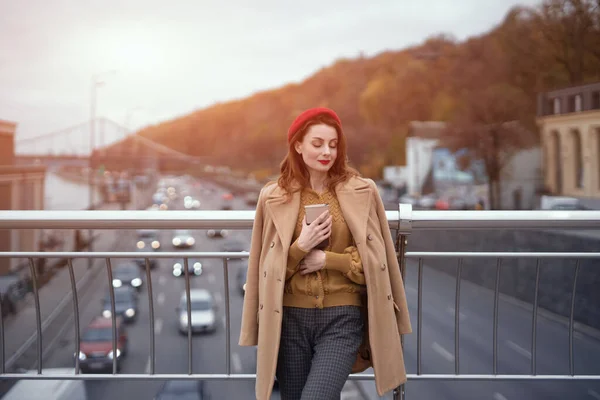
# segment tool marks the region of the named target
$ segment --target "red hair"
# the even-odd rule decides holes
[[[301,156],[295,149],[295,142],[303,140],[310,127],[314,125],[324,124],[334,128],[337,133],[337,156],[335,162],[329,170],[325,185],[333,194],[337,185],[346,181],[353,176],[360,176],[359,172],[348,165],[347,154],[347,143],[340,124],[333,118],[327,115],[321,114],[307,121],[291,138],[288,145],[288,151],[280,166],[281,175],[278,179],[278,184],[286,193],[289,199],[293,193],[310,186],[310,177],[309,172]]]

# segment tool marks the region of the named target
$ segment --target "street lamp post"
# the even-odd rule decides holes
[[[88,174],[89,202],[89,210],[95,210],[94,199],[94,187],[95,171],[93,161],[93,157],[95,146],[95,127],[97,95],[97,88],[103,84],[103,82],[99,80],[100,75],[114,73],[117,71],[112,70],[99,74],[93,74],[91,81],[91,91],[90,114],[90,134],[89,138],[90,144],[90,153],[88,161],[88,166],[89,170]],[[89,229],[88,232],[88,251],[93,252],[93,230]],[[88,269],[93,265],[92,258],[88,258]]]

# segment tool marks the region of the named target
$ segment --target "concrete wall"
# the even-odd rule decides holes
[[[413,233],[408,240],[408,251],[455,251],[548,252],[597,252],[600,247],[600,232],[575,234],[562,232],[541,231],[477,230],[450,230],[446,231],[423,231]],[[546,259],[541,261],[539,295],[539,306],[564,317],[569,317],[575,267],[575,259]],[[581,259],[577,284],[575,310],[575,321],[600,329],[600,259]],[[500,291],[505,294],[533,304],[535,287],[536,259],[519,259],[503,259],[501,268]],[[496,275],[496,259],[464,259],[462,278],[494,290]],[[430,259],[425,259],[423,263],[456,277],[457,259]]]

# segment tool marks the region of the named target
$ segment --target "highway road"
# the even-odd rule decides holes
[[[407,386],[407,399],[492,399],[496,400],[533,399],[600,399],[600,382],[434,382],[412,381]],[[455,279],[425,266],[423,279],[422,374],[454,373],[454,313]],[[159,259],[159,267],[152,272],[154,296],[156,347],[156,373],[188,373],[187,337],[178,332],[175,308],[184,289],[185,281],[172,275],[173,260]],[[464,374],[492,373],[493,292],[467,282],[462,282],[460,311],[460,372]],[[200,277],[192,277],[191,287],[209,289],[218,305],[218,330],[212,334],[193,335],[193,372],[198,373],[225,373],[225,332],[224,281],[221,260],[203,260],[204,272]],[[528,374],[531,361],[531,309],[503,298],[499,306],[498,351],[498,373],[503,374]],[[539,314],[537,348],[537,374],[568,374],[568,330],[564,324]],[[149,373],[150,329],[146,284],[140,296],[138,319],[128,326],[130,348],[121,373]],[[255,369],[255,349],[237,346],[241,318],[242,298],[235,280],[237,272],[247,264],[242,261],[231,261],[229,273],[231,321],[231,364],[233,373],[253,373]],[[87,381],[88,399],[145,399],[154,396],[162,382],[143,382]],[[417,373],[417,263],[409,260],[406,281],[407,294],[414,333],[405,337],[405,356],[408,373]],[[575,371],[579,374],[600,374],[600,340],[579,330],[575,336]],[[209,381],[206,386],[214,399],[254,399],[254,381]],[[221,251],[226,242],[236,240],[249,248],[250,231],[231,231],[227,238],[208,239],[205,231],[192,231],[196,241],[193,251]],[[82,329],[94,317],[101,313],[101,300],[107,287],[106,275],[101,274],[93,281],[87,294],[91,299],[80,311]],[[44,368],[73,366],[74,333],[71,328],[44,362]],[[201,209],[220,209],[224,190],[206,182],[189,187],[190,195],[201,200]],[[372,382],[348,383],[343,399],[362,399],[357,388],[368,398],[377,398]],[[129,251],[134,249],[136,238],[134,231],[125,231],[117,250]],[[160,236],[163,251],[171,251],[172,231],[161,231]],[[233,209],[252,209],[240,198],[234,198]],[[448,261],[448,268],[455,268],[455,261]],[[277,391],[272,398],[279,398]]]

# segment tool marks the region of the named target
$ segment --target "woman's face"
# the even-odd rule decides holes
[[[295,149],[301,156],[309,171],[313,172],[326,173],[333,165],[337,156],[337,149],[338,141],[337,132],[334,127],[324,124],[316,124],[309,128],[302,141],[295,142]]]

